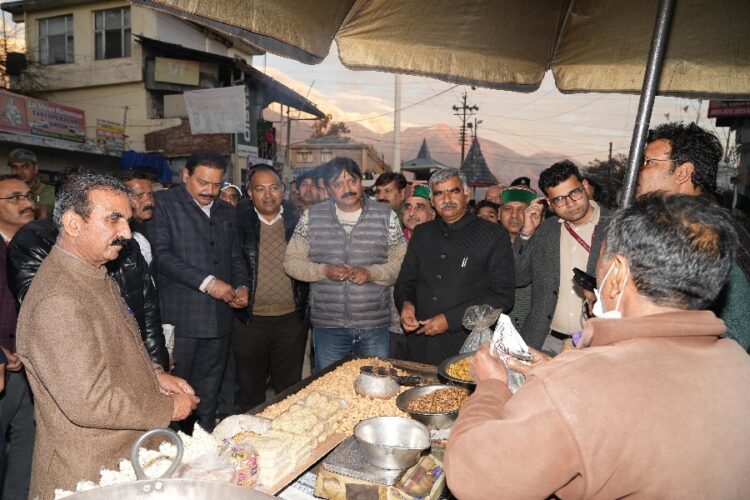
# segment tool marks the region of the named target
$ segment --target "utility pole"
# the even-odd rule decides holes
[[[401,171],[400,139],[401,117],[401,75],[396,73],[395,78],[394,101],[394,153],[392,165],[392,171],[397,173]]]
[[[285,179],[291,182],[293,176],[292,175],[290,160],[291,134],[291,125],[290,108],[287,104],[287,120],[286,124],[287,128],[286,133],[286,147],[284,167],[285,171],[284,173]]]
[[[452,106],[455,116],[459,117],[462,123],[460,130],[459,139],[461,146],[461,158],[460,165],[462,165],[465,157],[466,136],[467,122],[466,124],[467,118],[471,118],[479,108],[477,105],[467,105],[467,93],[465,90],[463,93],[461,106]]]
[[[608,173],[606,179],[604,179],[605,191],[609,191],[610,184],[615,185],[612,182],[612,152],[613,144],[611,141],[609,144],[609,150],[607,168]]]

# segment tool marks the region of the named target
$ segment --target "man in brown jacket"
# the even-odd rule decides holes
[[[530,369],[525,384],[512,396],[507,387],[507,369],[483,349],[473,358],[472,369],[478,387],[461,411],[448,442],[445,465],[449,488],[459,498],[602,498],[747,498],[750,493],[750,358],[735,341],[723,338],[726,325],[707,308],[725,284],[733,260],[736,236],[728,215],[708,201],[689,196],[656,194],[641,197],[634,206],[615,213],[598,263],[597,317],[588,321],[576,348]]]
[[[118,460],[129,456],[129,448],[142,431],[168,425],[170,421],[184,419],[197,404],[197,397],[183,392],[185,386],[152,364],[143,345],[136,321],[124,305],[116,285],[103,265],[114,258],[131,235],[128,223],[131,213],[127,188],[115,178],[96,175],[81,175],[68,180],[61,190],[54,212],[54,220],[60,232],[58,241],[40,267],[32,283],[19,315],[17,338],[18,353],[27,371],[34,396],[37,432],[33,461],[30,498],[53,498],[55,487],[73,491],[78,480],[98,481],[100,468],[114,468]]]

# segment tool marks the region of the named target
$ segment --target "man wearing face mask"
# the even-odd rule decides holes
[[[484,348],[475,355],[470,370],[478,385],[452,428],[445,457],[448,486],[458,498],[496,498],[498,490],[508,497],[543,498],[742,498],[750,488],[750,426],[749,357],[735,341],[724,338],[725,324],[708,309],[722,288],[732,265],[737,236],[727,213],[703,199],[682,195],[647,195],[614,215],[596,268],[600,286],[599,317],[588,320],[575,348],[547,361],[534,352],[535,364],[530,368],[517,362],[510,365],[527,376],[525,384],[513,395],[507,387],[507,368]]]

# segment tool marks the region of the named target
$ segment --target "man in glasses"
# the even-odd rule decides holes
[[[649,131],[643,164],[638,177],[637,196],[656,191],[706,197],[715,203],[716,181],[718,165],[723,156],[722,146],[715,135],[695,124],[686,124],[671,122],[661,125]],[[741,267],[735,262],[730,271],[728,282],[711,308],[725,323],[727,327],[726,337],[736,340],[746,350],[750,349],[750,313],[747,306],[750,296],[750,284]]]
[[[540,174],[539,187],[546,196],[533,201],[524,213],[524,228],[514,242],[514,252],[516,259],[516,286],[532,285],[531,311],[524,322],[521,333],[526,342],[532,347],[555,353],[560,352],[565,341],[583,328],[582,305],[584,300],[583,289],[575,283],[573,269],[577,267],[593,275],[609,215],[608,211],[589,198],[586,188],[587,184],[574,164],[566,159],[549,167]],[[541,222],[544,201],[548,203],[557,216]]]
[[[3,241],[0,245],[0,323],[0,346],[8,361],[6,368],[6,389],[0,400],[0,446],[5,447],[5,436],[10,442],[6,458],[7,469],[0,458],[0,485],[4,486],[0,493],[0,498],[26,498],[28,494],[34,441],[34,412],[30,388],[23,369],[23,365],[16,352],[16,344],[15,340],[17,313],[16,303],[8,284],[8,278],[6,264],[7,246],[18,230],[34,220],[36,195],[32,193],[26,183],[18,177],[4,174],[0,179],[0,231]]]

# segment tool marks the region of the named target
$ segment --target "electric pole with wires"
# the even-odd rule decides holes
[[[460,165],[462,165],[465,157],[465,153],[467,124],[467,118],[471,118],[479,108],[477,105],[467,105],[467,92],[464,90],[462,97],[462,104],[459,106],[452,106],[456,116],[461,120],[462,124],[460,129],[459,140],[461,147],[461,154]]]

